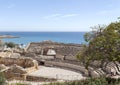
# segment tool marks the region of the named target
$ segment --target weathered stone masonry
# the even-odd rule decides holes
[[[19,58],[12,58],[7,57],[3,58],[0,58],[0,63],[3,68],[3,64],[4,65],[7,67],[0,70],[6,75],[4,76],[8,79],[14,79],[25,80],[26,79],[26,75],[29,73],[38,69],[38,64],[36,60],[29,58],[21,58],[23,57]]]
[[[63,58],[64,55],[65,59],[72,60],[76,60],[76,54],[84,47],[82,45],[78,44],[68,44],[60,43],[49,41],[45,41],[36,43],[34,42],[30,43],[26,50],[28,53],[34,53],[38,55],[46,55],[46,51],[50,48],[53,48],[56,52],[56,58]]]

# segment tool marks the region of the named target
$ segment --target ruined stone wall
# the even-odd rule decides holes
[[[7,57],[3,58],[0,58],[0,63],[2,68],[3,67],[7,66],[7,70],[6,68],[3,70],[2,71],[4,74],[6,79],[10,79],[25,80],[26,78],[26,74],[36,70],[38,69],[38,62],[36,60],[29,58],[12,58]],[[4,65],[6,66],[3,66]]]
[[[22,74],[17,74],[6,72],[4,72],[4,75],[7,80],[14,80],[12,79],[19,80],[26,80],[26,75]]]
[[[36,66],[37,67],[38,66],[37,61],[34,60],[30,58],[12,58],[6,57],[4,58],[0,58],[0,64],[3,64],[7,66],[10,66],[14,64],[18,65],[24,68],[27,68]]]

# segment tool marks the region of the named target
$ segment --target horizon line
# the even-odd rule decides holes
[[[0,31],[1,32],[91,32],[89,31]]]

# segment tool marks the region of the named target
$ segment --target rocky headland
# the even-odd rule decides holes
[[[15,36],[9,35],[0,35],[0,38],[19,38],[19,36]]]

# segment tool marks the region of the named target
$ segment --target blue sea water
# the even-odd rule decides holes
[[[13,42],[19,44],[28,44],[30,42],[40,42],[46,40],[50,40],[58,42],[68,43],[72,43],[83,44],[85,42],[84,39],[83,34],[84,36],[85,32],[0,32],[0,35],[7,35],[18,36],[21,38],[6,38],[2,40],[5,42]]]

